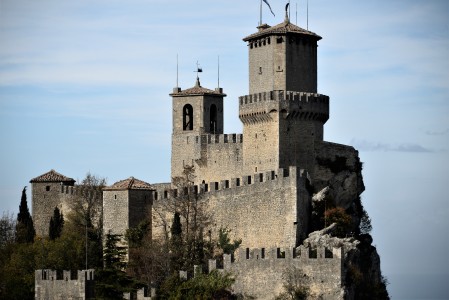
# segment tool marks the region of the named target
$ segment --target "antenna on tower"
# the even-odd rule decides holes
[[[308,29],[308,25],[309,15],[309,11],[308,0],[307,1],[307,31]]]
[[[178,53],[176,56],[176,88],[180,87],[179,86],[179,81],[178,83],[179,75],[179,68],[178,57]]]
[[[295,5],[296,3],[295,7],[296,6],[295,15],[296,19],[295,17],[295,25],[299,24],[298,23],[298,4],[296,1]]]
[[[216,87],[220,88],[220,58],[218,54],[218,86]]]

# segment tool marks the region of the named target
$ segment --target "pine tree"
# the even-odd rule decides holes
[[[58,208],[59,207],[55,207],[53,217],[51,217],[49,227],[49,236],[50,240],[55,240],[55,239],[60,237],[61,235],[64,224],[64,220],[63,215]]]
[[[103,251],[104,268],[97,272],[96,281],[95,293],[98,299],[123,299],[123,293],[130,292],[142,287],[143,285],[126,274],[124,270],[126,267],[125,259],[127,251],[125,246],[119,244],[121,241],[121,236],[116,234],[109,234],[106,235],[106,240],[105,247]]]
[[[16,238],[18,243],[33,243],[35,235],[35,231],[31,215],[30,216],[29,210],[27,204],[26,189],[25,185],[22,192],[21,202],[19,207],[19,211],[17,219],[16,230]]]
[[[170,255],[171,271],[178,271],[182,269],[183,263],[183,252],[182,227],[180,218],[180,214],[177,212],[175,212],[171,229],[170,250]]]

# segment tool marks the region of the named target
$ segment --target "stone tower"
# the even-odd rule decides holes
[[[223,133],[223,98],[226,96],[221,88],[213,90],[207,89],[201,86],[198,77],[195,86],[189,89],[182,90],[176,87],[170,96],[172,97],[173,117],[172,147],[171,176],[181,176],[184,165],[192,165],[194,160],[200,159],[201,155],[201,149],[192,146],[195,142],[198,143],[197,138],[202,135],[207,134],[212,134],[217,135]]]
[[[63,210],[63,213],[66,213],[62,207],[64,203],[61,197],[61,193],[65,186],[74,186],[75,180],[59,173],[52,169],[48,172],[30,180],[32,193],[32,215],[37,237],[38,236],[47,236],[49,229],[49,222],[53,214],[55,207]]]
[[[316,141],[323,141],[323,126],[329,116],[329,98],[324,95],[317,94],[317,42],[322,38],[312,32],[308,31],[290,23],[287,15],[284,22],[272,27],[265,24],[258,27],[258,32],[248,36],[242,40],[248,43],[249,55],[249,88],[250,94],[239,98],[239,116],[244,126],[244,143],[243,147],[244,173],[251,173],[262,172],[295,166],[312,171],[314,162],[314,145]]]
[[[148,217],[151,212],[153,197],[152,198],[153,189],[149,183],[131,177],[130,178],[117,182],[110,186],[103,188],[103,230],[104,234],[110,233],[115,234],[125,235],[127,229],[138,225],[144,219],[151,221],[151,217]]]

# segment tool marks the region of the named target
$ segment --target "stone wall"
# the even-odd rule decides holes
[[[173,135],[172,146],[172,177],[181,176],[185,165],[195,165],[195,184],[200,184],[203,182],[219,181],[224,177],[230,178],[240,176],[243,162],[243,138],[242,134],[205,134],[201,135],[189,134],[181,134],[177,135]]]
[[[248,45],[249,51],[249,90],[250,94],[275,90],[287,90],[317,93],[317,42],[305,36],[300,36],[296,35],[283,35],[263,37],[249,41]]]
[[[283,284],[287,283],[286,275],[296,273],[300,279],[300,284],[309,288],[309,292],[313,299],[333,300],[344,299],[343,284],[343,248],[307,248],[302,246],[297,248],[244,248],[240,247],[236,252],[234,258],[230,255],[224,255],[223,271],[232,274],[236,280],[232,287],[234,293],[255,297],[255,299],[272,299],[284,291]],[[209,260],[209,271],[216,269],[216,260]]]
[[[35,270],[35,300],[44,300],[77,299],[94,299],[94,269],[82,270],[78,271],[75,277],[71,276],[70,271],[66,271],[60,272],[60,278],[55,270]]]
[[[220,227],[231,229],[230,237],[234,239],[242,239],[242,245],[249,247],[259,247],[266,244],[288,247],[294,247],[306,236],[308,228],[310,208],[310,197],[306,188],[307,174],[292,166],[290,169],[280,169],[276,172],[257,173],[257,174],[194,186],[191,192],[198,193],[201,200],[205,202],[213,220],[212,233],[216,236]],[[183,191],[171,190],[157,190],[158,199],[154,203],[155,210],[165,218],[171,219],[162,224],[158,223],[153,228],[155,236],[161,236],[163,229],[167,230],[171,224],[172,215],[163,213],[165,201],[169,201],[176,195],[180,195]]]
[[[38,183],[34,182],[32,185],[32,215],[37,237],[38,236],[48,236],[50,219],[53,215],[55,207],[58,207],[66,218],[73,208],[75,200],[83,202],[89,199],[96,199],[102,207],[102,194],[100,189],[81,186],[74,186],[62,185],[58,182],[46,182]]]
[[[103,193],[104,200],[103,205],[104,216],[103,217],[103,230],[104,234],[110,233],[124,235],[127,229],[137,226],[143,219],[151,220],[150,215],[152,204],[152,192],[147,190],[105,190]]]

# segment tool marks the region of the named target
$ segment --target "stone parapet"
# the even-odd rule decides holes
[[[280,112],[284,114],[283,117],[298,118],[304,120],[317,120],[325,123],[329,117],[329,97],[321,94],[289,91],[271,91],[269,92],[263,92],[239,97],[239,117],[244,124],[249,123],[253,123],[267,121],[271,120],[270,112]]]

